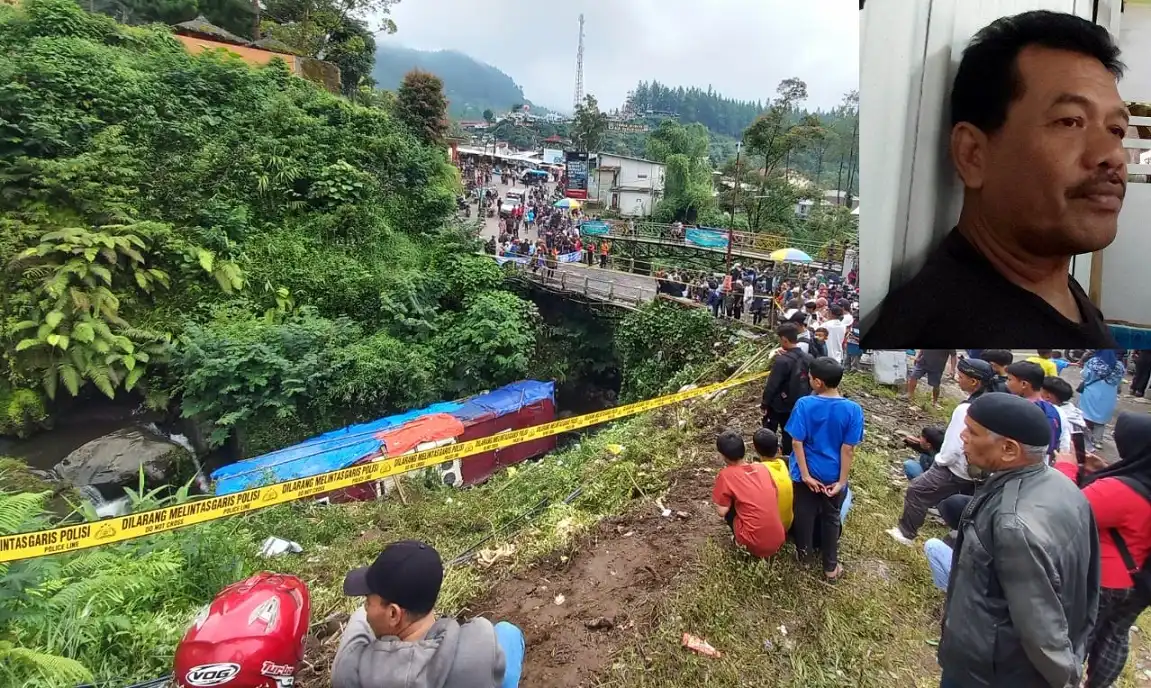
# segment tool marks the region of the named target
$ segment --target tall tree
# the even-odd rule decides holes
[[[390,9],[400,0],[263,0],[260,33],[289,45],[302,55],[333,62],[341,68],[341,79],[345,95],[353,95],[360,86],[372,86],[370,74],[375,60],[376,45],[375,36],[377,32],[394,33],[397,25],[389,18]],[[374,27],[368,24],[369,16],[380,22]]]
[[[799,104],[808,97],[806,84],[798,78],[789,78],[781,82],[777,89],[777,97],[766,112],[755,120],[744,133],[744,142],[750,153],[762,156],[763,165],[759,196],[764,196],[769,179],[788,155],[797,142],[797,129],[800,125],[794,119],[793,115]],[[757,204],[757,211],[750,219],[751,227],[757,227],[761,218],[760,204]]]
[[[490,124],[495,121],[495,116],[492,110],[490,108],[483,111],[482,115],[483,119]]]
[[[607,131],[608,123],[607,116],[599,110],[597,99],[589,93],[576,109],[572,127],[572,140],[579,150],[586,152],[594,152],[599,150],[603,143]]]
[[[449,124],[447,113],[447,101],[443,91],[443,84],[440,78],[430,73],[414,70],[406,75],[398,90],[395,110],[398,117],[420,138],[429,144],[442,145],[447,135]]]
[[[841,144],[839,148],[839,171],[836,188],[847,191],[849,201],[857,182],[854,177],[855,173],[858,141],[859,97],[858,91],[852,91],[846,93],[839,109],[846,114],[851,124],[850,134],[841,137]],[[843,183],[845,174],[846,169],[846,189]]]
[[[663,219],[686,220],[693,221],[701,210],[713,204],[710,162],[708,158],[709,140],[707,128],[698,122],[686,126],[672,119],[666,119],[648,136],[647,153],[652,159],[667,165],[667,175],[665,185],[665,197],[657,213]]]

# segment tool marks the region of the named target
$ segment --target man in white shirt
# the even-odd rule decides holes
[[[934,507],[947,498],[956,494],[970,494],[974,491],[975,483],[969,471],[961,437],[965,424],[966,413],[971,402],[987,391],[995,372],[988,363],[980,359],[960,359],[957,382],[962,390],[971,396],[954,410],[946,431],[942,447],[931,467],[911,482],[905,497],[904,508],[898,525],[885,532],[900,544],[912,546],[920,528],[924,523],[928,509]]]
[[[844,354],[848,327],[843,321],[843,309],[838,305],[831,305],[830,310],[831,318],[820,325],[827,330],[827,355],[842,365],[844,360]]]

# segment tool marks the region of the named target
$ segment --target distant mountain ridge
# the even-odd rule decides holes
[[[423,51],[380,42],[378,46],[372,75],[380,89],[393,90],[399,86],[404,76],[414,68],[434,74],[443,80],[445,93],[449,101],[449,113],[456,118],[479,119],[486,108],[502,114],[516,104],[530,104],[519,85],[508,75],[496,67],[479,61],[461,52],[453,50]]]

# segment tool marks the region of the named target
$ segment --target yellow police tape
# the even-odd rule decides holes
[[[248,512],[404,473],[546,437],[619,419],[747,383],[765,377],[768,373],[754,373],[713,384],[627,405],[424,451],[357,465],[313,476],[255,488],[231,494],[89,523],[0,537],[0,563],[22,560],[74,551],[138,538]]]

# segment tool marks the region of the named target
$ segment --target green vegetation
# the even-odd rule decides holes
[[[443,81],[445,94],[449,102],[449,113],[455,118],[480,120],[487,109],[499,114],[505,113],[514,105],[528,103],[520,86],[508,75],[495,67],[478,61],[458,51],[422,51],[389,44],[378,45],[371,75],[380,89],[396,90],[407,73],[416,70],[432,73]]]
[[[29,0],[19,9],[0,9],[0,71],[8,85],[0,91],[0,120],[5,132],[4,189],[0,196],[0,346],[0,422],[5,433],[25,434],[48,421],[53,397],[140,393],[154,406],[173,405],[206,425],[218,443],[233,430],[247,438],[250,451],[266,450],[348,420],[375,417],[405,406],[482,390],[525,377],[534,339],[532,305],[503,290],[500,270],[479,255],[469,232],[448,226],[459,184],[428,120],[439,120],[432,80],[419,83],[393,100],[394,108],[357,106],[290,75],[279,61],[257,70],[223,52],[191,56],[162,28],[126,26],[64,0]],[[431,372],[448,365],[469,373],[456,379]]]
[[[377,554],[381,542],[416,537],[432,543],[448,559],[473,552],[478,544],[491,549],[511,545],[498,568],[523,567],[571,547],[599,520],[623,510],[637,495],[657,493],[666,483],[668,474],[688,460],[677,448],[710,425],[706,422],[677,424],[675,418],[690,419],[691,408],[652,413],[619,423],[540,462],[506,470],[479,487],[458,491],[432,481],[406,480],[406,502],[391,500],[326,507],[311,503],[295,503],[99,549],[0,566],[0,681],[7,686],[69,686],[81,681],[110,681],[118,685],[166,673],[175,646],[193,612],[227,584],[268,566],[257,554],[260,542],[270,533],[302,544],[305,555],[276,559],[275,570],[298,575],[308,581],[314,610],[348,609],[355,603],[341,594],[342,573]],[[497,580],[481,566],[451,565],[439,603],[442,613],[457,613]],[[44,494],[0,492],[0,535],[44,527]],[[161,506],[154,496],[132,492],[134,510]],[[700,377],[713,380],[723,363],[697,367]],[[709,404],[697,402],[697,413],[714,413]],[[525,514],[541,503],[545,507],[524,523]],[[579,487],[579,495],[565,501]]]

